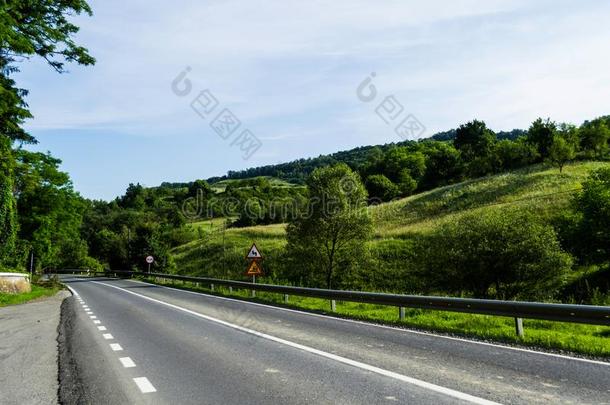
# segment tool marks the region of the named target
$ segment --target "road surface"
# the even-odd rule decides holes
[[[171,404],[395,404],[502,403],[506,404],[559,403],[610,403],[610,363],[587,360],[362,323],[152,285],[140,281],[61,276],[75,295],[65,302],[62,314],[67,349],[60,356],[60,371],[64,392],[64,401],[113,404],[138,403]]]

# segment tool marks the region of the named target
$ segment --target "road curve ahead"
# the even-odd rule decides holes
[[[478,404],[586,403],[610,405],[610,363],[554,355],[350,321],[157,286],[138,281],[62,276],[75,295],[64,303],[62,318],[66,351],[60,357],[63,401],[111,404],[141,403],[162,404],[422,404],[473,403]]]

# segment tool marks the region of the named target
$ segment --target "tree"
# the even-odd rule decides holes
[[[528,130],[527,139],[529,143],[535,146],[541,159],[548,159],[550,150],[554,138],[557,133],[557,124],[549,119],[544,120],[540,118],[534,121]]]
[[[11,152],[12,142],[34,143],[35,139],[22,128],[22,123],[31,116],[24,99],[27,94],[27,90],[17,88],[9,75],[19,71],[14,62],[37,55],[43,58],[58,72],[64,72],[64,62],[73,62],[86,65],[94,64],[95,60],[89,55],[86,49],[75,44],[72,37],[79,29],[68,21],[69,16],[84,12],[90,14],[91,10],[84,0],[60,0],[38,1],[4,0],[0,8],[0,155],[2,159],[0,170],[0,241],[3,246],[1,250],[10,249],[14,244],[16,228],[15,206],[16,202],[12,194],[14,158]]]
[[[609,149],[610,135],[610,129],[607,122],[607,119],[602,118],[598,118],[592,121],[586,121],[580,128],[580,145],[584,152],[590,157],[601,158],[607,154]]]
[[[556,134],[551,145],[548,152],[548,160],[559,167],[560,174],[562,171],[563,167],[566,163],[574,158],[576,154],[574,145],[569,142],[563,137]]]
[[[455,221],[446,223],[422,242],[422,269],[432,288],[458,294],[466,292],[480,298],[518,299],[540,299],[552,297],[564,283],[566,274],[570,270],[572,262],[571,256],[561,250],[557,237],[552,227],[542,223],[535,215],[515,209],[496,209],[466,215]]]
[[[19,148],[15,152],[16,157],[15,178],[15,193],[17,200],[17,207],[19,228],[18,235],[21,240],[27,240],[29,246],[35,254],[39,267],[54,267],[65,266],[76,267],[92,265],[92,261],[88,256],[87,246],[80,235],[83,213],[86,208],[86,202],[74,191],[68,174],[59,170],[60,161],[49,154],[31,152]],[[20,252],[22,256],[27,256],[30,251]]]
[[[0,263],[7,261],[10,257],[15,246],[17,229],[16,216],[16,203],[13,194],[13,170],[14,160],[8,138],[0,136]]]
[[[472,176],[477,176],[489,173],[491,170],[491,160],[494,142],[496,141],[496,135],[492,130],[488,129],[483,121],[474,120],[460,126],[456,131],[456,135],[454,141],[455,148],[461,152],[462,159],[466,163],[468,173]]]
[[[422,183],[420,189],[431,189],[435,187],[444,185],[461,180],[463,173],[463,167],[459,153],[451,143],[443,142],[425,141],[422,145],[422,150],[426,158],[426,171],[422,179]]]
[[[384,175],[377,174],[375,175],[371,175],[367,177],[365,184],[370,198],[373,198],[382,201],[389,201],[398,196],[400,192],[399,188],[390,180]]]
[[[583,253],[581,258],[586,263],[597,263],[610,261],[610,211],[610,168],[602,168],[590,173],[587,179],[583,184],[583,188],[581,192],[575,199],[575,208],[580,217],[579,232],[579,240],[582,241]]]
[[[538,158],[538,153],[535,147],[527,142],[524,137],[520,137],[513,141],[508,139],[504,139],[497,142],[494,149],[494,171],[511,170],[525,166],[534,162]]]
[[[339,285],[343,276],[365,256],[365,243],[372,229],[371,220],[366,210],[367,193],[358,176],[346,164],[339,164],[330,167],[315,169],[307,181],[309,203],[287,227],[288,254],[292,261],[294,271],[290,276],[293,280],[304,284],[317,285],[324,285],[328,288]],[[340,269],[341,273],[336,272]]]

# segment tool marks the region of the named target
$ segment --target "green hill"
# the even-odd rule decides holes
[[[373,289],[419,294],[417,281],[411,282],[410,273],[413,269],[410,258],[414,255],[413,242],[447,222],[456,220],[463,216],[491,210],[517,209],[532,212],[549,222],[563,211],[590,171],[610,165],[601,161],[569,164],[560,175],[557,169],[541,165],[444,187],[369,208],[375,224],[375,234],[368,243],[374,264],[364,269],[367,283],[383,287]],[[347,302],[337,304],[337,313],[342,316],[431,330],[540,347],[552,348],[599,356],[610,356],[608,338],[610,331],[605,327],[532,320],[526,320],[526,333],[524,338],[515,337],[513,318],[410,309],[404,321],[398,321],[395,308]],[[265,257],[264,268],[267,275],[260,281],[285,283],[280,276],[284,265],[285,224],[226,229],[224,218],[190,224],[192,241],[171,250],[180,273],[246,280],[244,255],[252,242],[256,242]],[[326,312],[329,304],[323,300],[290,296],[290,303],[293,307]],[[281,303],[282,298],[276,294],[259,293],[256,298],[265,302]],[[570,278],[574,281],[589,270],[576,268]],[[247,291],[233,291],[232,296],[247,298]]]
[[[408,247],[410,238],[429,231],[443,223],[478,210],[501,210],[509,206],[517,206],[524,210],[531,210],[550,220],[561,208],[565,207],[590,171],[610,164],[599,162],[568,164],[561,175],[557,169],[544,165],[537,165],[512,172],[478,179],[439,188],[392,202],[369,208],[375,224],[375,233],[369,243],[373,253],[381,256],[384,262],[377,272],[392,271],[394,266],[403,266],[401,252]],[[245,265],[244,254],[254,240],[266,256],[265,267],[270,279],[278,279],[285,242],[285,224],[224,229],[224,220],[217,219],[189,224],[191,238],[189,242],[173,249],[172,254],[180,272],[186,274],[238,278],[243,278],[242,271]]]

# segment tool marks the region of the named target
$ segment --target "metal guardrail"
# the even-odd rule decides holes
[[[334,311],[335,301],[347,301],[399,307],[400,318],[404,319],[404,308],[413,308],[467,313],[509,317],[515,318],[515,322],[517,334],[523,335],[522,318],[600,325],[610,326],[610,306],[579,305],[481,299],[408,295],[381,293],[297,287],[265,284],[201,277],[184,276],[171,274],[122,271],[93,272],[85,270],[57,270],[53,273],[74,273],[120,277],[143,276],[197,283],[208,284],[213,288],[217,285],[235,288],[284,294],[286,302],[288,295],[293,295],[327,299],[331,301],[331,307]]]

